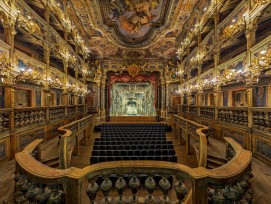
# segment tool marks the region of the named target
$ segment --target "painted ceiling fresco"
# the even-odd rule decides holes
[[[134,44],[140,44],[150,37],[153,33],[153,28],[159,28],[164,25],[165,20],[170,1],[171,0],[163,0],[165,1],[157,0],[100,0],[99,2],[102,13],[103,19],[106,25],[114,28],[114,31],[120,39],[122,41],[125,43]]]
[[[184,24],[190,15],[197,0],[72,0],[76,13],[89,36],[91,50],[97,53],[100,58],[124,58],[131,59],[137,56],[141,59],[154,58],[169,59],[175,56],[177,48],[176,45],[176,38],[180,33]]]

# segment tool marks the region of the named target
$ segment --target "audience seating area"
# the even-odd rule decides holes
[[[90,160],[90,164],[108,161],[129,160],[155,160],[164,161],[177,162],[177,158],[172,141],[166,141],[166,128],[164,124],[103,124],[98,128],[96,128],[101,130],[101,137],[95,139],[92,154]]]

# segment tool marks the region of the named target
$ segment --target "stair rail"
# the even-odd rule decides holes
[[[191,120],[189,120],[177,115],[173,115],[174,119],[174,126],[175,136],[179,137],[179,141],[181,138],[181,133],[177,131],[179,130],[183,130],[185,134],[186,142],[186,151],[188,155],[190,151],[190,137],[193,136],[198,138],[199,142],[199,148],[198,165],[199,167],[203,167],[205,168],[207,164],[207,142],[206,133],[209,129],[208,127],[197,123]]]
[[[73,153],[75,147],[77,147],[76,149],[76,153],[79,154],[79,144],[82,139],[87,139],[87,136],[90,137],[92,131],[91,130],[92,126],[94,126],[93,115],[89,115],[81,119],[74,121],[71,123],[65,125],[58,128],[58,131],[60,135],[60,141],[59,160],[59,164],[61,169],[66,169],[71,166],[70,165],[71,161],[71,157]]]
[[[168,193],[170,190],[170,185],[168,179],[168,175],[175,176],[177,180],[173,187],[176,192],[176,198],[179,203],[205,204],[218,202],[235,203],[251,203],[252,199],[251,180],[252,176],[250,172],[251,168],[252,153],[244,149],[236,142],[231,138],[225,138],[228,146],[227,154],[231,161],[220,167],[215,169],[208,169],[201,167],[193,168],[177,163],[158,161],[123,161],[105,162],[88,166],[82,169],[73,167],[65,169],[55,169],[47,166],[36,160],[32,154],[43,140],[36,140],[29,145],[22,151],[15,154],[16,166],[16,177],[15,175],[16,187],[15,200],[17,203],[22,200],[32,202],[40,202],[41,198],[40,195],[47,195],[43,199],[48,202],[60,203],[75,204],[86,203],[87,195],[91,203],[95,203],[97,192],[100,188],[104,196],[103,201],[107,202],[113,199],[119,200],[129,200],[131,204],[139,198],[137,194],[140,183],[139,178],[142,173],[147,174],[148,178],[145,181],[145,188],[140,189],[148,191],[148,195],[144,198],[146,203],[158,198],[161,203],[169,203],[169,198]],[[113,184],[109,175],[114,174],[118,174],[118,178],[115,183],[115,187],[118,192],[117,198],[110,197],[110,192]],[[155,189],[161,189],[163,196],[159,198],[153,196],[152,194]],[[131,197],[123,196],[123,191],[127,190],[128,182],[131,190]],[[162,176],[158,183],[153,181],[153,176],[158,173]],[[128,181],[125,180],[125,174],[132,174]],[[102,182],[98,184],[97,177],[102,176]],[[89,182],[89,186],[84,191],[85,182]]]

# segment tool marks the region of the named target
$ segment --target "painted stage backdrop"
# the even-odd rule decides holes
[[[118,83],[114,83],[111,88],[110,93],[110,102],[111,100],[110,109],[110,115],[113,116],[156,116],[155,105],[156,101],[156,97],[155,85],[151,83],[147,82],[130,82],[126,83],[120,82]]]

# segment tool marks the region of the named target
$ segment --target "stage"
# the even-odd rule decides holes
[[[157,117],[155,116],[110,116],[110,121],[108,122],[119,123],[150,123],[157,122]]]

